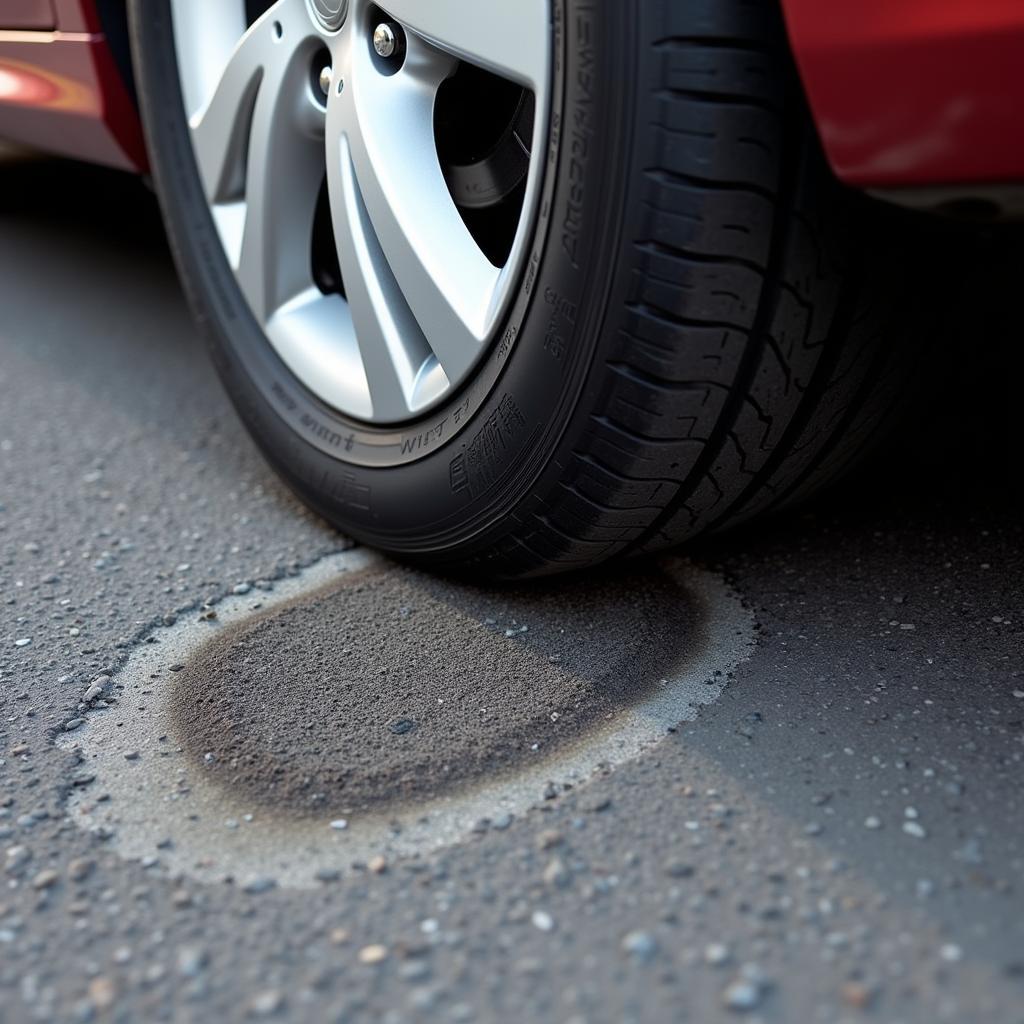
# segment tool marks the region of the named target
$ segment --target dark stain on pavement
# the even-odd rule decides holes
[[[391,564],[363,570],[271,612],[260,614],[212,639],[174,679],[174,714],[180,743],[222,784],[250,799],[305,812],[352,811],[391,801],[421,798],[543,758],[646,697],[704,641],[701,607],[682,582],[684,570],[649,565],[586,577],[488,589],[442,580]]]

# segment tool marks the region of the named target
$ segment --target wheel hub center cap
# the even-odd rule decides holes
[[[312,7],[317,20],[324,29],[332,32],[340,29],[346,18],[348,11],[348,0],[312,0]]]

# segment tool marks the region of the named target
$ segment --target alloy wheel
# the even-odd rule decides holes
[[[551,37],[549,0],[482,5],[478,0],[390,0],[386,8],[366,0],[279,0],[270,4],[172,0],[175,43],[183,97],[199,174],[221,243],[247,304],[280,358],[315,396],[344,415],[383,427],[407,423],[465,384],[493,341],[524,270],[539,199],[548,132]]]

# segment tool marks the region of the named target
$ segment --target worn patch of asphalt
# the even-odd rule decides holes
[[[383,861],[322,881],[315,891],[207,882],[168,864],[169,851],[124,858],[115,832],[81,830],[70,812],[77,790],[102,807],[108,794],[74,747],[103,715],[83,712],[96,676],[115,679],[164,622],[189,620],[239,586],[287,580],[348,545],[291,498],[258,458],[219,391],[180,299],[149,197],[129,179],[53,162],[0,168],[0,872],[0,1021],[43,1020],[550,1021],[878,1021],[1019,1023],[1024,1017],[1024,836],[1021,829],[1024,736],[1022,471],[1018,422],[1020,249],[967,254],[962,277],[968,288],[947,388],[934,391],[933,416],[843,489],[808,508],[691,551],[698,565],[727,575],[761,624],[758,648],[714,703],[648,753],[543,804],[509,824],[422,856]],[[948,325],[960,306],[942,294]]]
[[[597,576],[581,595],[578,583],[559,582],[500,590],[469,588],[380,563],[366,567],[357,576],[227,631],[186,662],[175,692],[177,737],[199,758],[212,754],[213,773],[261,802],[310,811],[362,809],[389,800],[429,796],[460,782],[498,773],[522,761],[537,760],[652,693],[676,668],[706,645],[704,610],[687,589],[682,573],[660,570]]]
[[[717,697],[754,644],[752,617],[721,579],[673,557],[640,573],[622,571],[593,575],[583,598],[575,585],[557,581],[497,591],[428,578],[358,549],[338,554],[283,582],[229,597],[201,614],[157,631],[133,652],[115,679],[94,683],[83,711],[89,721],[58,741],[75,752],[91,785],[79,788],[69,804],[73,820],[127,857],[160,862],[165,870],[244,886],[308,886],[383,859],[418,857],[492,829],[504,830],[545,802],[578,789],[641,756]],[[398,719],[378,666],[386,660],[394,675],[410,673]],[[365,660],[351,655],[362,644]]]

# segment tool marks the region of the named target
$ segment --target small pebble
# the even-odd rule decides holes
[[[88,996],[90,1001],[96,1009],[101,1011],[109,1009],[113,1004],[116,998],[117,992],[114,981],[107,977],[101,976],[92,979],[88,987]]]
[[[755,1009],[760,1002],[761,994],[759,986],[749,981],[742,979],[737,979],[728,985],[723,994],[723,1003],[729,1009],[739,1011],[747,1011]]]
[[[32,887],[37,890],[43,890],[51,888],[58,882],[59,878],[58,872],[53,869],[45,869],[36,874],[32,881]]]
[[[665,872],[669,877],[676,878],[685,878],[692,877],[695,870],[692,864],[687,862],[675,859],[670,859],[665,864],[664,868]]]
[[[250,894],[258,894],[266,892],[276,887],[276,880],[269,877],[258,876],[250,880],[243,885],[243,891]]]
[[[755,1009],[759,1004],[767,987],[766,980],[757,966],[753,964],[746,964],[741,969],[738,976],[727,986],[723,993],[723,1003],[728,1009],[743,1012]]]
[[[560,845],[564,842],[564,836],[558,831],[548,829],[539,833],[536,842],[538,849],[545,851]]]
[[[563,887],[568,884],[570,877],[568,869],[564,861],[561,857],[554,857],[545,868],[542,876],[545,884],[554,887]]]
[[[192,906],[192,896],[187,890],[181,889],[177,889],[172,894],[172,904],[179,909],[183,909]]]
[[[26,846],[16,845],[8,848],[6,852],[4,870],[7,875],[19,875],[25,866],[32,856],[31,852]]]
[[[730,952],[728,947],[722,943],[711,943],[706,946],[704,952],[704,962],[711,966],[721,966],[727,963],[730,958]]]
[[[857,981],[848,981],[842,985],[840,992],[841,999],[844,1004],[858,1010],[868,1009],[873,1000],[875,994],[867,985]]]
[[[251,1015],[263,1017],[274,1015],[280,1011],[284,1004],[284,998],[281,992],[277,990],[266,990],[255,995],[250,1002],[249,1007]]]
[[[178,972],[182,977],[192,978],[199,975],[208,962],[208,954],[199,946],[185,946],[178,950],[177,961]]]
[[[656,940],[649,933],[642,931],[634,931],[629,933],[622,939],[621,946],[624,952],[628,953],[635,961],[642,963],[649,963],[655,956],[658,949]]]
[[[75,858],[70,861],[67,868],[67,873],[70,880],[75,882],[82,881],[89,877],[94,869],[95,865],[93,861],[85,858]]]

